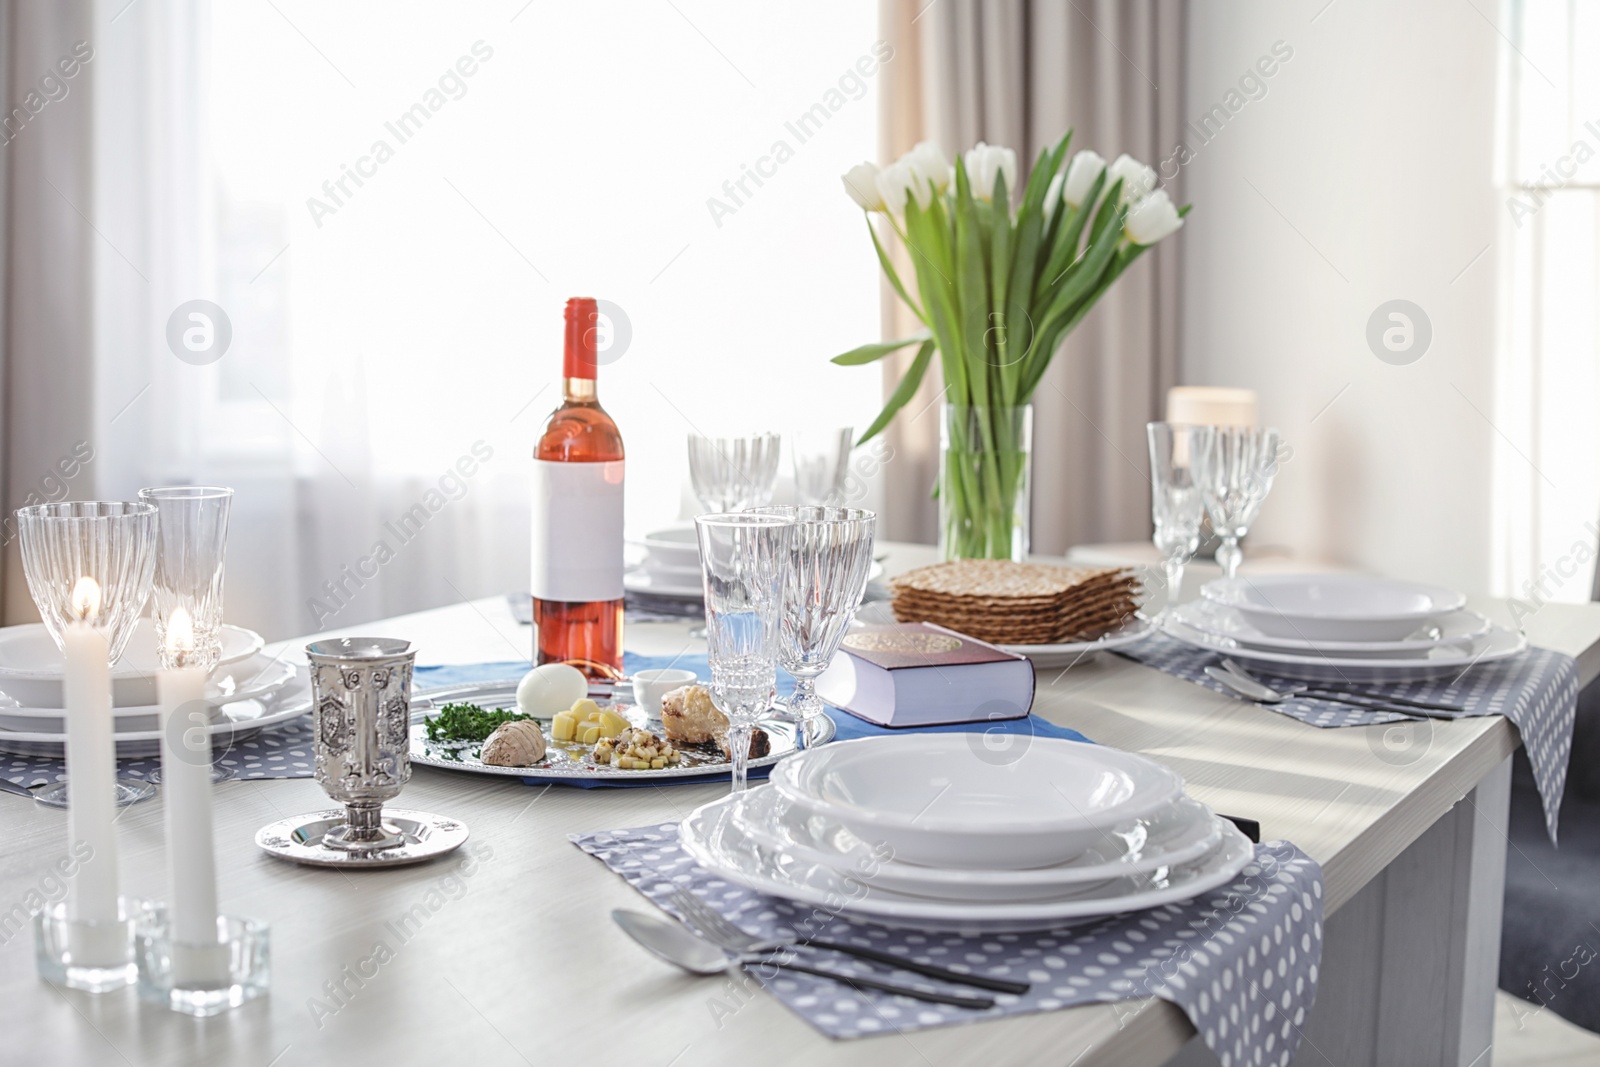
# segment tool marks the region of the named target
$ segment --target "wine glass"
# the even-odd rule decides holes
[[[156,507],[159,518],[156,546],[156,564],[152,598],[158,655],[164,668],[197,668],[209,672],[220,662],[224,560],[233,489],[213,486],[176,486],[141,489],[139,499]],[[173,745],[176,759],[210,763],[213,783],[227,779],[227,772],[216,765],[209,737],[203,743]],[[167,635],[177,612],[184,613],[180,625],[188,626],[187,641],[170,642]],[[195,708],[179,710],[193,727],[206,727],[209,713]]]
[[[816,678],[829,666],[863,597],[872,563],[876,515],[864,509],[804,505],[757,508],[753,513],[779,515],[795,523],[783,584],[783,601],[779,637],[779,664],[796,679],[796,690],[786,709],[796,724],[796,747],[805,748],[825,707],[815,693]]]
[[[766,504],[771,501],[777,478],[781,441],[777,433],[757,433],[746,436],[707,437],[696,433],[688,437],[688,455],[693,492],[707,513],[726,513]]]
[[[1199,451],[1195,470],[1213,529],[1224,539],[1215,554],[1229,580],[1236,576],[1242,557],[1238,542],[1248,531],[1270,490],[1277,471],[1280,436],[1276,429],[1215,427],[1207,447]]]
[[[35,505],[16,510],[19,544],[27,585],[46,629],[59,648],[64,648],[65,627],[85,619],[104,633],[110,666],[114,666],[126,647],[149,596],[155,567],[156,507],[145,502],[89,501]],[[115,778],[115,742],[102,749],[92,745],[80,752],[68,752],[75,773],[104,774],[115,781],[114,802],[120,807],[154,796],[155,788],[148,782]],[[69,782],[35,790],[36,800],[52,806],[68,806]],[[98,599],[83,596],[84,587],[92,587]],[[67,730],[72,732],[71,716],[63,712]]]
[[[795,523],[781,515],[746,513],[715,513],[695,518],[703,572],[711,702],[729,719],[727,742],[732,764],[732,791],[745,790],[751,737],[756,722],[770,710],[776,694],[779,624],[783,601],[783,584],[793,541]]]
[[[1161,615],[1169,613],[1178,602],[1183,574],[1187,562],[1198,549],[1205,506],[1194,468],[1199,456],[1209,449],[1214,427],[1208,426],[1191,426],[1152,421],[1146,425],[1151,467],[1152,511],[1155,547],[1162,555],[1168,591]]]
[[[801,428],[790,433],[791,460],[797,501],[802,505],[838,505],[843,502],[844,484],[854,437],[853,427],[842,427],[835,429]]]

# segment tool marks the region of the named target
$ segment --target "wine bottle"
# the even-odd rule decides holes
[[[533,455],[532,496],[533,509],[531,591],[537,662],[571,662],[592,678],[619,677],[622,671],[624,447],[617,425],[598,403],[596,343],[600,320],[594,298],[572,298],[565,307],[564,401],[548,418]]]

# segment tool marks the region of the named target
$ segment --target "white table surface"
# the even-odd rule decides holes
[[[464,819],[484,857],[464,876],[456,858],[394,871],[355,873],[296,867],[262,855],[251,840],[259,825],[329,804],[311,779],[221,783],[218,787],[216,829],[222,907],[273,924],[272,995],[215,1019],[195,1020],[139,1003],[132,988],[98,996],[56,989],[36,978],[29,930],[0,943],[0,1062],[22,1064],[238,1065],[468,1063],[476,1067],[523,1063],[736,1064],[1132,1064],[1165,1062],[1193,1033],[1179,1010],[1158,1001],[1139,1011],[1093,1006],[959,1027],[830,1043],[766,995],[749,995],[723,980],[687,977],[643,954],[607,918],[612,907],[647,908],[643,898],[567,841],[566,833],[677,819],[727,786],[602,790],[543,787],[418,767],[400,803]],[[1063,672],[1042,671],[1036,710],[1103,743],[1145,753],[1183,774],[1193,794],[1219,811],[1259,819],[1265,836],[1290,838],[1323,864],[1329,910],[1338,910],[1514,750],[1516,731],[1498,717],[1444,724],[1416,761],[1400,767],[1376,758],[1366,729],[1319,730],[1103,653]],[[417,644],[421,665],[526,658],[531,630],[514,622],[503,599],[492,597],[340,631],[404,637]],[[6,856],[0,867],[0,914],[42,887],[47,867],[66,848],[64,813],[0,793]],[[124,893],[164,894],[161,799],[125,809],[118,823]],[[1600,672],[1600,605],[1549,605],[1525,621],[1532,640],[1579,657],[1585,682]],[[682,623],[629,626],[627,647],[651,654],[699,648]],[[888,560],[891,573],[930,559],[930,550],[903,545]],[[402,945],[388,924],[410,911],[426,919]],[[388,941],[393,958],[371,964],[378,941]]]

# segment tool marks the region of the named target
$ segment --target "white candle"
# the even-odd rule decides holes
[[[1253,428],[1257,420],[1257,395],[1250,389],[1195,386],[1177,386],[1168,390],[1166,421],[1174,424]]]
[[[183,665],[183,653],[192,653],[195,644],[191,618],[183,608],[174,609],[167,623],[167,661],[179,665],[158,671],[157,684],[162,726],[161,749],[170,892],[169,918],[172,941],[185,945],[212,946],[218,942],[209,732],[205,731],[209,708],[204,699],[208,671]],[[173,958],[174,980],[182,985],[219,980],[214,953],[180,951],[175,944]]]
[[[80,841],[92,850],[71,884],[68,918],[82,922],[115,923],[118,918],[117,856],[114,832],[116,775],[109,646],[105,632],[96,625],[101,607],[101,589],[93,577],[83,576],[74,587],[71,602],[75,620],[64,627],[63,648],[65,659],[64,700],[67,729],[66,750],[69,806],[68,819],[70,842],[74,849]],[[126,962],[126,943],[109,932],[105,938],[82,935],[72,944],[74,963],[84,966],[114,966]]]

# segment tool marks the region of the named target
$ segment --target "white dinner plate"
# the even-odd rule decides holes
[[[691,599],[698,600],[703,598],[703,585],[699,571],[663,575],[642,567],[626,571],[624,575],[624,587],[626,591],[640,594],[677,599]]]
[[[1156,631],[1154,623],[1141,616],[1134,616],[1121,628],[1092,641],[1030,645],[1010,644],[997,646],[1006,651],[1025,656],[1037,667],[1049,668],[1071,666],[1092,652],[1113,650],[1140,642]]]
[[[1068,861],[1101,840],[1102,833],[1114,825],[1162,812],[1182,795],[1183,780],[1171,770],[1143,756],[1092,743],[1033,735],[1013,757],[999,760],[981,746],[981,735],[962,733],[921,733],[855,739],[807,750],[777,765],[770,777],[777,791],[797,804],[851,830],[858,838],[887,845],[898,860],[930,866],[976,869],[1022,869],[1049,866]]]
[[[40,708],[62,707],[61,679],[64,668],[63,657],[44,625],[36,623],[0,628],[0,699],[7,698],[18,705]],[[111,669],[115,705],[148,705],[156,702],[154,675],[159,670],[153,619],[140,619],[122,656]],[[224,623],[219,633],[222,646],[221,666],[240,662],[259,653],[265,642],[259,633]]]
[[[1163,632],[1184,643],[1225,653],[1265,674],[1300,680],[1342,682],[1424,680],[1455,675],[1479,664],[1493,662],[1515,656],[1526,650],[1529,644],[1523,635],[1495,627],[1463,648],[1459,646],[1435,649],[1427,656],[1408,659],[1343,657],[1268,651],[1237,646],[1236,642],[1194,628],[1172,617],[1162,623]]]
[[[997,932],[1049,928],[1188,900],[1230,882],[1253,857],[1253,844],[1230,823],[1222,822],[1222,839],[1216,848],[1193,862],[1111,881],[1100,890],[1063,900],[991,903],[933,901],[889,890],[876,884],[874,867],[845,872],[808,862],[767,847],[749,838],[732,818],[737,793],[699,807],[679,824],[680,843],[696,862],[732,882],[769,895],[827,909],[828,913],[885,925],[926,930],[985,930]]]
[[[900,862],[845,829],[793,804],[768,785],[745,792],[734,804],[732,817],[752,840],[777,851],[843,872],[876,867],[872,885],[928,899],[988,902],[1049,900],[1092,890],[1116,879],[1196,860],[1221,843],[1220,821],[1206,806],[1183,796],[1167,811],[1147,820],[1137,820],[1109,829],[1099,842],[1072,860],[1057,866],[1026,870],[969,870],[927,867]]]
[[[263,696],[291,682],[295,676],[295,668],[292,663],[259,654],[246,660],[217,668],[207,680],[205,699],[214,706]],[[0,729],[58,733],[64,730],[61,708],[12,707],[0,702]],[[117,733],[157,729],[158,725],[159,704],[117,706],[112,709]]]
[[[1464,594],[1433,585],[1362,575],[1340,574],[1313,574],[1305,575],[1270,575],[1214,580],[1201,586],[1204,599],[1235,609],[1262,632],[1271,636],[1304,640],[1379,641],[1404,639],[1429,619],[1463,608],[1466,600]]]
[[[1436,648],[1453,646],[1464,647],[1473,639],[1485,635],[1491,627],[1490,621],[1482,615],[1463,609],[1438,617],[1430,626],[1436,635],[1416,636],[1396,641],[1361,642],[1319,641],[1274,637],[1263,633],[1235,609],[1203,600],[1197,600],[1174,608],[1176,618],[1198,630],[1235,641],[1241,646],[1263,650],[1343,657],[1372,658],[1421,658]]]
[[[308,672],[304,666],[294,669],[294,678],[290,683],[253,699],[236,700],[213,709],[213,722],[206,728],[214,746],[243,739],[266,727],[292,719],[311,711],[312,699]],[[33,731],[0,731],[0,752],[61,757],[66,739],[60,733]],[[118,733],[116,737],[116,753],[119,759],[159,754],[161,733],[159,729],[151,729]]]

